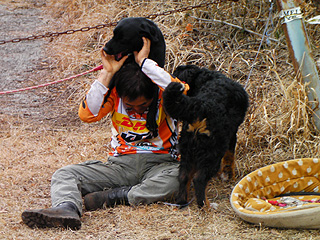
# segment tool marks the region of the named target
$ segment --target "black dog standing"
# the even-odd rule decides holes
[[[179,148],[181,155],[181,161],[179,173],[179,177],[180,187],[177,199],[177,204],[184,205],[187,203],[188,194],[192,178],[198,206],[203,208],[204,204],[209,205],[206,195],[206,187],[209,180],[220,172],[220,176],[224,181],[234,177],[234,155],[237,138],[237,133],[239,125],[243,122],[248,106],[248,95],[241,85],[231,80],[221,73],[192,65],[178,67],[173,75],[190,85],[190,89],[186,95],[183,94],[183,89],[181,83],[170,83],[164,92],[163,96],[165,109],[170,116],[178,120],[183,122],[179,140]]]

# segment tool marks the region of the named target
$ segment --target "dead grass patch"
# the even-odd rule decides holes
[[[55,170],[66,165],[94,159],[105,160],[110,134],[109,120],[91,125],[80,123],[76,114],[79,102],[98,73],[94,73],[70,82],[50,87],[44,93],[47,98],[43,105],[42,112],[48,118],[34,120],[4,115],[0,115],[0,187],[0,232],[2,237],[8,239],[163,239],[318,239],[318,231],[300,230],[272,229],[259,226],[253,226],[242,221],[233,212],[229,203],[229,195],[235,183],[223,184],[217,180],[212,180],[209,187],[209,198],[219,204],[219,209],[206,212],[198,210],[194,204],[182,211],[162,204],[156,204],[134,208],[121,206],[111,209],[85,213],[83,217],[83,228],[78,232],[55,229],[32,230],[23,225],[20,219],[21,212],[27,208],[42,208],[50,206],[50,178]],[[209,20],[218,19],[244,27],[258,33],[262,33],[268,16],[269,1],[250,1],[240,0],[236,3],[227,2],[200,9],[158,17],[154,20],[164,33],[167,45],[166,69],[171,72],[179,65],[189,63],[217,69],[244,85],[247,83],[247,90],[250,96],[250,107],[247,116],[238,133],[237,158],[237,180],[259,167],[282,161],[303,157],[319,157],[319,131],[315,129],[312,123],[312,113],[305,93],[306,87],[297,80],[290,62],[282,29],[275,18],[271,36],[279,41],[264,42],[249,80],[247,78],[261,40],[258,36],[222,23]],[[126,16],[142,16],[188,5],[195,5],[201,1],[119,1],[89,0],[85,1],[49,0],[43,7],[44,13],[52,18],[48,27],[52,31],[58,31],[96,25],[100,23],[117,21]],[[107,28],[94,31],[66,35],[51,39],[47,49],[47,63],[50,68],[48,75],[56,80],[90,69],[100,64],[99,50],[112,35],[112,28]],[[307,26],[315,58],[319,58],[320,41],[319,26]],[[309,3],[302,5],[307,16],[312,16],[313,6]],[[34,3],[19,2],[24,7],[35,7]]]

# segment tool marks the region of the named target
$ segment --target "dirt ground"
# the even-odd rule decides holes
[[[44,39],[25,41],[0,45],[0,87],[1,91],[9,91],[37,85],[53,81],[58,80],[55,76],[50,75],[50,71],[54,65],[53,61],[46,52],[46,45],[50,39]],[[59,86],[54,86],[53,88],[47,87],[34,90],[22,91],[16,94],[6,94],[0,96],[0,101],[1,107],[0,114],[11,116],[18,120],[29,120],[36,121],[51,120],[57,123],[57,118],[53,119],[52,111],[59,111],[59,99],[56,97]],[[14,1],[10,4],[0,4],[0,22],[1,20],[0,32],[1,40],[7,40],[41,34],[48,32],[47,23],[51,21],[45,16],[41,15],[41,11],[40,7],[43,5],[42,1],[32,1],[28,2],[22,1]],[[70,114],[61,112],[62,115]],[[62,105],[65,107],[65,101]]]
[[[149,206],[131,207],[120,206],[113,209],[101,210],[93,212],[85,212],[82,218],[83,224],[81,230],[77,231],[58,229],[31,229],[22,223],[20,215],[26,209],[34,209],[50,207],[50,179],[54,171],[63,166],[94,159],[105,161],[108,146],[110,125],[107,120],[102,122],[88,125],[81,123],[77,116],[77,105],[65,98],[64,92],[68,91],[68,82],[61,85],[13,94],[0,95],[1,108],[0,113],[0,239],[157,239],[161,240],[180,239],[320,239],[318,230],[277,229],[260,226],[254,226],[242,221],[234,212],[229,203],[229,196],[236,182],[222,185],[219,180],[212,180],[209,189],[209,199],[219,205],[217,209],[212,209],[206,212],[201,211],[193,204],[182,210],[161,204],[153,204]],[[57,80],[54,76],[50,75],[50,70],[55,67],[55,63],[46,50],[46,45],[50,39],[37,40],[0,45],[0,91],[5,91]],[[10,1],[4,1],[0,2],[0,38],[6,40],[22,36],[27,36],[48,30],[48,24],[53,24],[51,20],[46,18],[42,11],[43,2],[39,1]],[[95,75],[91,75],[89,79],[93,79]]]
[[[0,48],[1,62],[0,66],[1,78],[0,87],[2,91],[7,90],[12,90],[17,88],[21,88],[24,86],[24,82],[35,72],[38,64],[44,56],[44,41],[38,40],[39,41],[22,42],[14,44],[1,45]],[[9,10],[5,5],[0,5],[0,18],[1,24],[0,29],[1,39],[11,39],[17,36],[24,36],[31,33],[35,29],[41,28],[44,24],[39,18],[40,10],[38,9],[22,9]],[[17,105],[32,106],[32,111],[37,112],[35,104],[40,98],[34,94],[26,93],[16,94],[5,98],[1,96],[2,113],[12,114],[15,110],[22,114],[29,114],[29,107],[19,107]]]

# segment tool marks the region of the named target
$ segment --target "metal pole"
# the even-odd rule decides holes
[[[309,42],[305,27],[305,23],[299,6],[302,0],[277,0],[277,5],[280,10],[280,16],[285,34],[290,56],[296,73],[307,86],[308,90],[308,98],[311,104],[311,106],[314,112],[314,122],[318,130],[320,130],[320,117],[319,98],[320,94],[319,77],[314,59],[313,59]]]

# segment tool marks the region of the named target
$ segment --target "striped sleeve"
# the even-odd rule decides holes
[[[108,90],[108,88],[98,81],[96,80],[91,86],[90,90],[88,92],[86,97],[87,101],[87,106],[91,112],[94,116],[97,116],[100,110],[102,104],[104,100],[104,97]]]
[[[105,97],[106,96],[108,92],[108,88],[106,88],[103,84],[96,80],[91,86],[90,90],[88,92],[85,97],[80,104],[78,114],[81,120],[85,122],[92,122],[99,121],[111,111],[113,110],[114,104],[114,91],[111,92],[110,96],[106,102]]]

